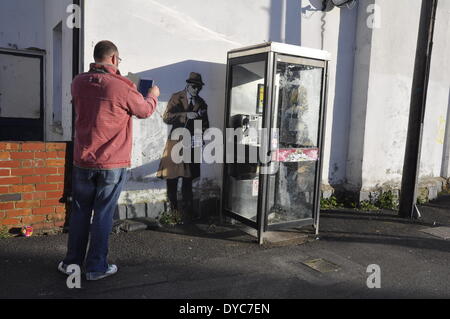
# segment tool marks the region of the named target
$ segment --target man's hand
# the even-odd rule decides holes
[[[156,96],[158,98],[160,95],[160,91],[159,87],[155,85],[154,87],[153,85],[153,87],[149,89],[148,93],[154,95],[152,96]]]
[[[187,112],[186,116],[187,116],[188,119],[193,120],[197,119],[199,117],[198,113],[194,112]]]

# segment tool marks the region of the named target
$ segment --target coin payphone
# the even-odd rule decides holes
[[[232,129],[233,135],[226,134],[221,213],[257,230],[259,243],[263,242],[264,232],[279,229],[313,225],[318,233],[319,228],[320,190],[326,97],[327,77],[329,54],[324,51],[272,42],[234,50],[228,52],[225,122],[227,133]]]

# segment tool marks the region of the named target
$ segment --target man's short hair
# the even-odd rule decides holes
[[[118,52],[118,49],[116,45],[110,41],[105,40],[97,43],[94,50],[94,59],[97,61],[101,61],[113,55]]]

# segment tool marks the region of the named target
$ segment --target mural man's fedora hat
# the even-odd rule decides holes
[[[186,80],[187,83],[200,85],[203,86],[205,85],[202,80],[202,76],[199,73],[191,72],[189,77],[190,78]]]

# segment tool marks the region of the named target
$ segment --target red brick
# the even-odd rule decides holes
[[[0,150],[13,150],[15,151],[20,150],[20,144],[16,143],[0,142]]]
[[[0,185],[11,185],[22,184],[22,177],[4,177],[0,178]]]
[[[31,160],[24,160],[20,162],[20,167],[25,168],[32,168],[33,166],[33,161]]]
[[[37,175],[47,175],[58,174],[58,172],[59,168],[53,167],[49,167],[51,168],[35,168],[34,170],[34,174]]]
[[[58,168],[58,174],[63,175],[65,174],[65,168]]]
[[[23,177],[23,184],[38,184],[45,183],[45,177],[43,176],[26,176],[28,177]]]
[[[12,152],[11,154],[10,152],[11,159],[15,160],[16,159],[20,160],[29,159],[34,159],[34,152]]]
[[[33,199],[34,200],[41,200],[46,199],[46,192],[34,192],[32,193]]]
[[[54,191],[58,190],[58,184],[39,184],[37,185],[36,186],[36,190],[39,191]]]
[[[24,201],[16,202],[15,207],[18,208],[33,208],[40,207],[40,201],[36,200],[32,201]]]
[[[55,213],[57,214],[53,214],[50,216],[48,216],[48,219],[54,221],[64,221],[66,217],[66,215],[65,214],[61,214]]]
[[[61,184],[57,184],[58,186],[58,190],[64,190],[65,186],[65,184],[63,183]]]
[[[0,161],[0,168],[19,168],[21,165],[21,161]]]
[[[36,152],[35,154],[35,158],[38,159],[45,159],[49,156],[47,156],[47,152]]]
[[[35,190],[35,186],[33,185],[15,185],[9,187],[9,193],[21,193],[32,192]]]
[[[60,158],[65,159],[66,157],[66,152],[62,151],[58,151],[57,153],[57,157]]]
[[[56,150],[65,151],[66,149],[67,144],[65,143],[47,143],[46,146],[46,150],[49,151]]]
[[[35,223],[39,223],[44,221],[46,220],[46,216],[26,216],[26,217],[21,218],[22,224],[27,225],[33,225],[33,229]],[[38,226],[37,228],[39,228]]]
[[[64,213],[64,214],[66,213],[66,209],[65,205],[63,206],[58,206],[55,208],[55,212],[58,213]]]
[[[9,192],[9,187],[5,186],[0,186],[0,194],[8,194]]]
[[[48,200],[41,200],[41,207],[43,207],[56,206],[61,205],[61,204],[58,199],[52,199]]]
[[[11,175],[14,176],[22,176],[33,175],[34,173],[34,169],[30,168],[22,168],[18,169],[12,169],[11,171]]]
[[[34,208],[33,211],[33,215],[42,215],[53,214],[55,212],[55,208],[53,207],[44,207],[42,208]]]
[[[46,176],[46,182],[49,183],[63,183],[64,181],[64,176],[60,175],[56,175],[52,176]]]
[[[6,216],[9,218],[20,217],[29,216],[32,214],[32,210],[30,209],[23,209],[19,210],[13,210],[6,212]]]
[[[20,219],[13,218],[11,219],[6,219],[0,220],[0,225],[11,226],[20,226],[21,222],[20,224]]]
[[[60,158],[58,155],[59,152],[55,151],[51,152],[47,152],[47,158],[57,159]]]
[[[0,152],[0,160],[9,160],[10,158],[10,153],[8,152]]]
[[[51,159],[53,160],[46,160],[46,166],[49,167],[64,167],[65,165],[65,160],[61,160],[53,159],[55,160]]]
[[[14,203],[10,202],[4,203],[0,202],[0,210],[7,210],[14,209]]]
[[[54,151],[52,152],[39,152],[35,153],[35,158],[44,159],[55,159],[59,158],[58,156],[58,152]]]
[[[47,192],[46,195],[46,199],[59,199],[63,197],[63,192],[61,191],[58,191],[54,192]]]
[[[41,159],[36,159],[34,160],[22,160],[21,163],[21,167],[26,168],[40,168],[45,167],[45,160]]]
[[[22,150],[25,151],[45,151],[45,144],[43,143],[25,143],[23,144],[22,145]]]
[[[65,225],[65,221],[58,221],[54,223],[55,227],[63,227]]]
[[[33,197],[33,193],[24,193],[26,194],[22,194],[22,200],[26,201],[30,201],[34,199]]]
[[[46,161],[44,160],[39,159],[34,161],[33,160],[32,166],[36,168],[42,168],[46,166]]]
[[[11,170],[9,169],[0,169],[0,176],[2,177],[6,176],[10,176],[11,174]]]

